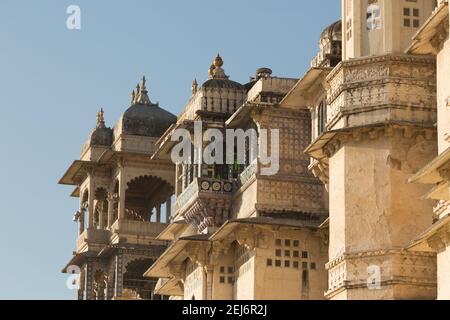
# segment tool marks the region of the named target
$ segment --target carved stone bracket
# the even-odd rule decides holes
[[[441,228],[429,239],[428,240],[428,245],[434,250],[438,252],[440,252],[446,249],[450,244],[450,224],[447,224],[447,225]]]

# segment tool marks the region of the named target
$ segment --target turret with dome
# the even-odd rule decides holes
[[[320,37],[319,44],[319,52],[314,58],[311,63],[311,67],[335,67],[342,59],[342,23],[340,19],[327,27],[323,31]]]
[[[161,108],[158,103],[152,103],[148,95],[147,83],[145,75],[132,93],[132,98],[130,107],[124,112],[116,124],[113,129],[106,127],[103,108],[97,113],[97,123],[96,127],[90,134],[87,141],[83,147],[81,154],[81,160],[94,160],[99,158],[104,153],[105,149],[111,149],[115,151],[131,151],[141,153],[152,153],[154,149],[154,144],[172,124],[176,123],[177,117],[171,113]]]
[[[199,88],[196,79],[192,84],[192,96],[179,119],[182,120],[194,120],[200,117],[204,120],[207,118],[227,117],[236,111],[238,107],[242,105],[246,98],[247,88],[242,84],[232,80],[225,72],[223,68],[224,62],[220,54],[217,54],[208,71],[208,78]]]
[[[115,129],[115,135],[122,134],[159,138],[172,124],[176,122],[177,117],[169,112],[159,107],[159,103],[153,104],[148,95],[145,76],[142,81],[132,93],[132,98],[131,105],[120,118]]]

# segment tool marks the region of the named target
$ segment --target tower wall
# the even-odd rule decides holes
[[[348,60],[353,58],[388,53],[403,53],[411,43],[411,39],[431,14],[436,5],[436,0],[419,0],[415,1],[401,0],[342,0],[343,42],[343,60]]]
[[[328,78],[330,88],[328,93],[330,108],[328,128],[335,133],[322,150],[329,162],[330,221],[330,245],[328,269],[329,275],[329,290],[327,295],[328,299],[434,299],[436,295],[436,262],[434,253],[409,251],[404,249],[420,234],[432,224],[434,202],[421,199],[427,188],[423,186],[409,184],[407,180],[437,154],[436,133],[433,125],[436,121],[435,90],[435,71],[434,60],[429,58],[399,55],[386,55],[344,62]]]

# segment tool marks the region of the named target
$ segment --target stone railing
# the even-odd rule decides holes
[[[187,203],[198,191],[198,184],[196,180],[194,180],[184,191],[181,195],[177,197],[175,205],[175,212],[187,204]]]
[[[110,239],[111,234],[109,230],[87,229],[78,237],[76,243],[78,252],[84,245],[89,244],[108,244]]]
[[[251,180],[252,177],[258,173],[258,161],[256,160],[246,168],[240,175],[238,181],[239,179],[239,184],[240,186],[244,186],[247,182]]]
[[[189,201],[195,197],[200,193],[221,194],[227,194],[229,195],[236,191],[235,185],[232,181],[226,180],[215,179],[207,178],[196,178],[185,190],[177,199],[175,205],[175,212],[176,212],[185,206]]]
[[[144,236],[155,237],[159,235],[167,226],[167,224],[147,222],[128,220],[117,220],[111,227],[112,232],[118,234],[123,234]]]

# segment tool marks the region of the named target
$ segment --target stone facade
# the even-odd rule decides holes
[[[74,265],[81,267],[80,299],[166,298],[176,300],[289,300],[450,299],[450,165],[448,108],[450,104],[448,61],[449,6],[447,0],[342,0],[342,20],[333,23],[321,33],[318,54],[312,59],[310,69],[299,79],[276,77],[269,68],[260,68],[247,84],[238,83],[225,74],[223,58],[217,55],[208,71],[208,79],[200,86],[195,79],[192,84],[192,96],[177,119],[150,102],[144,80],[132,96],[132,110],[126,112],[114,129],[106,128],[102,112],[98,114],[97,127],[84,147],[81,158],[72,165],[60,182],[77,186],[72,195],[80,198],[80,208],[75,217],[79,224],[77,250],[65,270]],[[179,129],[192,139],[194,146],[190,159],[197,159],[199,150],[209,145],[195,136],[199,129],[202,134],[210,129],[224,134],[230,130],[254,131],[260,148],[266,132],[277,132],[279,137],[269,136],[267,149],[278,151],[278,170],[272,175],[264,174],[268,166],[246,146],[245,150],[232,153],[233,160],[243,158],[245,163],[209,164],[192,161],[172,163],[171,156]],[[160,217],[164,206],[167,219]]]
[[[165,130],[177,119],[150,102],[147,93],[145,77],[133,95],[131,106],[118,123],[114,129],[106,128],[103,109],[97,116],[97,127],[91,134],[80,155],[80,160],[75,161],[60,180],[61,184],[76,186],[71,196],[80,198],[80,206],[74,217],[74,221],[78,223],[78,235],[73,256],[62,272],[81,271],[78,295],[79,299],[96,300],[134,298],[151,299],[160,299],[159,295],[154,295],[155,280],[143,278],[143,274],[164,251],[167,246],[166,241],[157,241],[156,237],[166,228],[170,221],[171,204],[174,187],[173,164],[165,161],[148,161],[158,136],[151,132],[163,125]],[[162,114],[163,121],[157,124],[158,119],[147,119],[147,107],[151,112]],[[122,125],[127,122],[127,129]],[[165,214],[161,208],[166,208]]]

